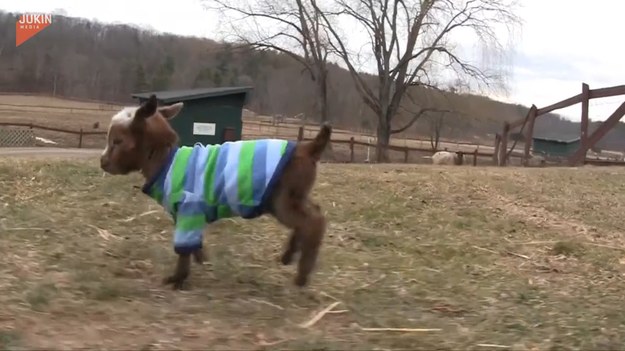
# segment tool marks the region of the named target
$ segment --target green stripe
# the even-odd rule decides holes
[[[288,144],[285,140],[282,145],[282,146],[280,153],[282,157],[285,154],[287,145]]]
[[[238,168],[237,177],[238,195],[239,203],[243,205],[252,206],[253,204],[253,163],[256,141],[252,140],[252,141],[243,142],[240,150]]]
[[[218,219],[220,219],[227,218],[232,216],[232,212],[230,207],[228,206],[230,205],[219,205],[217,208],[217,215]]]
[[[184,146],[180,148],[176,154],[172,165],[171,188],[171,195],[169,199],[169,204],[172,209],[175,203],[179,202],[181,198],[183,193],[185,172],[188,160],[192,152],[193,148]]]
[[[153,188],[151,192],[151,197],[156,200],[156,202],[160,204],[162,202],[163,198],[163,190],[157,186],[153,186]]]
[[[211,206],[216,206],[217,202],[215,198],[214,185],[215,170],[218,156],[220,149],[219,145],[211,145],[209,148],[209,156],[205,166],[205,170],[204,173],[205,177],[204,190],[204,195],[208,205]]]
[[[183,231],[191,231],[196,230],[203,229],[206,223],[205,217],[202,213],[198,215],[192,215],[188,216],[182,215],[178,215],[177,218],[176,229]]]

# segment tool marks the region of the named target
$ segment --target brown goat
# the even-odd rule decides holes
[[[331,137],[331,127],[327,124],[322,126],[317,136],[310,142],[295,143],[291,141],[271,139],[230,142],[218,145],[178,146],[178,136],[168,122],[182,110],[183,102],[167,106],[158,106],[156,97],[152,95],[147,101],[137,107],[127,107],[113,116],[107,134],[108,143],[101,156],[101,168],[111,175],[125,175],[135,171],[141,173],[146,180],[142,191],[160,203],[172,215],[175,224],[174,245],[178,260],[175,272],[163,280],[165,284],[172,284],[175,290],[181,288],[190,272],[190,255],[199,263],[203,262],[202,231],[206,225],[222,218],[236,216],[249,219],[268,213],[292,231],[280,260],[285,265],[291,264],[295,252],[301,252],[295,282],[296,286],[305,286],[315,265],[326,227],[326,221],[319,206],[311,201],[309,194],[316,180],[317,164]],[[263,175],[256,174],[259,169],[268,173]]]

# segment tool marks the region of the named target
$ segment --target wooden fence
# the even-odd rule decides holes
[[[107,133],[104,131],[84,131],[82,127],[80,130],[73,130],[51,127],[30,123],[8,122],[0,122],[0,126],[21,127],[26,127],[30,129],[38,129],[76,135],[78,136],[78,148],[82,148],[83,142],[83,137],[91,135],[104,135]]]
[[[38,129],[74,135],[78,136],[77,148],[83,148],[83,138],[86,136],[99,135],[105,135],[106,131],[86,131],[81,128],[80,130],[72,130],[41,125],[33,123],[5,122],[0,122],[0,126],[19,127],[33,129]],[[349,150],[349,162],[352,163],[356,162],[355,149],[358,146],[363,147],[376,148],[376,144],[357,140],[352,136],[344,139],[332,139],[331,143],[338,145],[348,146]],[[388,150],[403,153],[403,162],[408,163],[410,153],[423,153],[431,155],[437,151],[436,149],[394,145],[388,145]],[[468,156],[472,156],[472,163],[475,167],[479,157],[493,158],[493,152],[486,152],[478,150],[479,145],[475,145],[475,149],[471,152],[450,149],[450,151],[459,151]],[[307,136],[305,132],[305,127],[301,126],[298,129],[297,140],[312,140],[313,135]],[[522,157],[521,153],[513,153],[510,157]],[[295,138],[289,135],[288,139]],[[467,146],[467,143],[462,146]],[[446,150],[449,148],[443,148]]]
[[[505,166],[511,153],[514,149],[516,141],[508,151],[508,141],[510,132],[515,128],[521,127],[520,133],[523,134],[523,130],[527,127],[525,131],[525,141],[523,157],[523,164],[526,166],[530,156],[535,119],[539,117],[555,110],[565,108],[578,103],[582,104],[580,131],[580,147],[574,154],[569,157],[568,162],[571,167],[581,163],[606,164],[615,164],[615,162],[609,162],[607,163],[602,160],[588,160],[586,157],[587,151],[591,148],[611,129],[616,126],[618,122],[625,114],[625,101],[590,135],[588,135],[589,113],[589,101],[592,99],[610,97],[614,96],[625,95],[625,85],[616,86],[591,90],[588,84],[582,82],[582,92],[576,95],[542,108],[538,108],[533,104],[525,117],[513,122],[508,122],[504,123],[503,130],[501,135],[497,134],[495,140],[495,147],[496,151],[494,159],[499,166]],[[620,165],[625,163],[619,161]]]
[[[355,146],[359,146],[372,148],[376,149],[377,145],[373,143],[358,141],[353,136],[348,140],[331,140],[331,144],[344,145],[348,145],[349,149],[349,163],[355,163]],[[409,153],[413,152],[430,154],[431,155],[440,150],[431,148],[421,148],[405,146],[390,145],[386,146],[388,150],[403,153],[403,162],[408,164],[409,157]],[[472,156],[472,165],[477,166],[478,157],[485,157],[491,159],[493,158],[493,152],[482,152],[476,148],[470,152],[458,151],[467,156]],[[308,141],[313,140],[313,137],[304,137],[304,128],[300,127],[297,140],[300,141]],[[512,153],[509,157],[515,157],[522,158],[524,154],[518,153]],[[448,150],[454,152],[459,150]],[[443,150],[447,151],[447,147]]]
[[[105,135],[106,131],[86,131],[81,128],[80,130],[73,130],[46,126],[33,123],[5,122],[0,122],[0,127],[4,126],[13,127],[19,127],[33,129],[38,129],[74,135],[78,136],[77,148],[83,148],[83,138],[86,136],[99,135]],[[355,156],[355,146],[376,148],[376,144],[357,140],[353,135],[347,139],[332,139],[330,143],[340,145],[346,145],[349,149],[349,163],[357,162]],[[387,145],[388,150],[403,153],[403,162],[408,163],[410,153],[425,153],[431,155],[439,150],[431,148],[424,148],[407,146],[393,145]],[[475,149],[472,151],[450,150],[448,151],[459,151],[465,155],[472,156],[472,162],[473,166],[477,166],[478,157],[482,157],[493,158],[493,152],[486,152],[478,150],[479,145],[475,145]],[[301,126],[298,129],[297,140],[312,140],[312,134],[310,137],[306,136],[305,127]],[[524,157],[519,153],[512,153],[509,157]],[[469,144],[463,144],[465,147]],[[444,148],[446,151],[448,148]]]

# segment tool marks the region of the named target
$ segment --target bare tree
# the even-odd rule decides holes
[[[268,50],[274,50],[285,54],[301,64],[315,83],[317,88],[317,98],[314,105],[322,123],[328,120],[328,75],[327,60],[329,52],[328,40],[323,29],[321,16],[313,0],[298,0],[290,1],[268,0],[202,0],[206,8],[216,10],[221,14],[223,19],[229,24],[228,31],[235,41],[255,49]]]
[[[497,35],[497,30],[508,29],[521,21],[513,14],[515,0],[335,0],[332,10],[322,9],[314,3],[316,9],[323,19],[333,52],[345,63],[364,102],[376,115],[378,120],[376,157],[378,162],[388,161],[388,146],[392,132],[392,123],[400,108],[403,98],[411,86],[437,86],[429,77],[447,72],[459,77],[466,77],[490,87],[495,83],[503,83],[502,76],[479,67],[461,53],[460,48],[453,43],[454,34],[474,33],[478,42],[493,45],[494,51],[503,53],[504,49]],[[363,32],[368,34],[367,44],[376,67],[377,84],[372,86],[358,66],[360,55],[352,52],[336,23],[353,23],[349,33]]]
[[[429,127],[430,143],[433,150],[437,150],[439,145],[442,128],[444,124],[444,114],[442,115],[431,115],[427,117]]]

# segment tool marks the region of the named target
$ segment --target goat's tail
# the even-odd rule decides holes
[[[316,161],[319,161],[323,152],[329,143],[331,139],[332,127],[328,123],[324,123],[318,133],[313,140],[303,145],[306,154],[312,158]]]

